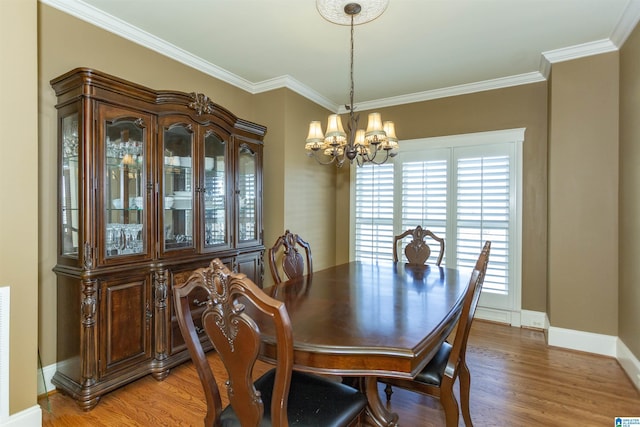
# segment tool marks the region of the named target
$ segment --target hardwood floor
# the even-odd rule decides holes
[[[615,359],[546,346],[543,332],[523,329],[476,320],[471,331],[467,355],[472,377],[471,394],[471,414],[475,426],[613,426],[615,416],[640,416],[640,395]],[[71,399],[58,392],[39,400],[43,410],[43,426],[202,426],[206,408],[201,387],[193,366],[188,363],[175,368],[166,380],[159,382],[149,376],[104,396],[96,408],[89,412],[82,412]],[[389,408],[399,414],[401,427],[427,426],[444,426],[444,416],[438,402],[427,397],[395,388]],[[221,366],[214,352],[209,357],[222,390]]]

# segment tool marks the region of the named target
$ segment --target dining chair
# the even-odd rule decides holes
[[[431,249],[425,241],[425,237],[429,237],[438,243],[440,248],[436,262],[436,266],[440,266],[444,255],[445,245],[444,239],[437,236],[430,230],[425,230],[420,226],[415,227],[417,228],[407,230],[401,234],[394,237],[393,246],[393,256],[394,262],[398,262],[399,259],[397,250],[398,242],[403,240],[406,236],[412,236],[412,240],[405,247],[404,252],[409,264],[417,264],[421,265],[425,263],[431,254]]]
[[[218,259],[214,259],[207,268],[201,268],[193,272],[186,282],[174,286],[175,310],[179,326],[203,387],[208,410],[204,420],[205,426],[243,427],[271,426],[276,427],[299,426],[358,426],[367,403],[366,396],[355,388],[311,374],[293,371],[293,335],[289,316],[284,302],[271,298],[243,274],[233,273]],[[211,368],[207,360],[194,325],[189,296],[196,289],[203,289],[208,295],[207,305],[202,314],[202,325],[220,358],[228,375],[226,386],[230,404],[223,409],[219,390]],[[252,375],[261,347],[261,331],[252,316],[259,316],[270,321],[268,335],[274,336],[277,350],[275,366],[253,382]]]
[[[487,240],[479,256],[465,292],[462,311],[458,322],[452,344],[446,341],[442,344],[435,355],[418,375],[413,379],[378,378],[380,382],[387,384],[385,391],[389,402],[392,392],[390,386],[395,386],[438,398],[444,410],[447,427],[458,427],[459,407],[453,389],[456,379],[460,380],[461,410],[466,427],[472,427],[472,422],[469,409],[470,391],[470,373],[466,361],[466,355],[467,341],[484,280],[490,253],[491,242]]]
[[[274,282],[277,284],[282,282],[284,277],[287,276],[285,280],[300,277],[305,274],[305,263],[307,274],[311,274],[313,270],[312,263],[312,257],[310,245],[297,234],[291,233],[290,230],[286,230],[285,234],[277,238],[276,242],[268,251],[269,264]],[[304,249],[305,257],[299,252]]]

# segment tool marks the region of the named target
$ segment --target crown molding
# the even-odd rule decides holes
[[[43,3],[75,17],[126,39],[177,61],[253,94],[255,85],[247,80],[225,70],[151,34],[81,1],[73,0],[38,0]]]
[[[392,97],[377,100],[362,102],[357,104],[358,110],[367,110],[424,101],[474,93],[484,91],[499,89],[544,81],[545,79],[540,72],[532,72],[523,74],[460,85],[439,89]],[[347,111],[343,105],[338,112],[343,113]]]
[[[630,0],[617,25],[610,37],[613,43],[620,49],[627,39],[638,23],[640,19],[640,0]]]
[[[286,75],[254,83],[227,71],[155,36],[81,1],[75,0],[38,0],[43,3],[161,54],[252,94],[257,94],[280,88],[287,88],[331,111],[342,113],[346,112],[345,107],[336,104],[312,89],[290,76]],[[550,76],[551,64],[618,50],[640,20],[640,0],[630,0],[615,29],[612,33],[611,38],[541,53],[540,71],[427,91],[363,102],[358,104],[359,110],[367,110],[430,100],[491,90],[544,81]]]
[[[640,0],[629,0],[629,1],[616,26],[612,32],[610,38],[560,49],[542,52],[540,69],[543,76],[548,79],[550,73],[552,64],[610,52],[619,50],[636,26],[640,20]]]
[[[548,79],[551,69],[552,64],[568,61],[618,50],[618,47],[609,39],[605,39],[596,41],[568,47],[544,52],[542,54],[540,67],[541,73],[545,79]]]
[[[541,53],[551,64],[555,63],[582,58],[585,57],[609,52],[617,50],[619,48],[609,39],[605,39],[596,41],[554,50],[543,52]]]
[[[252,93],[255,94],[281,88],[287,88],[293,91],[319,105],[331,111],[336,112],[338,109],[338,105],[334,103],[327,98],[318,93],[289,75],[287,75],[265,80],[257,83],[253,85]]]

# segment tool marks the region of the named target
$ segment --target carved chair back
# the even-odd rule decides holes
[[[456,369],[463,364],[466,366],[466,351],[468,338],[472,323],[478,303],[485,277],[488,264],[491,244],[491,241],[486,241],[475,265],[469,287],[466,294],[460,320],[456,330],[456,336],[454,340],[451,354],[449,360],[450,365],[456,365]]]
[[[274,244],[268,251],[269,264],[273,279],[276,284],[288,279],[302,277],[305,273],[305,263],[306,265],[306,274],[311,274],[313,270],[312,263],[311,246],[298,235],[286,230],[285,234],[279,237]],[[302,250],[305,254],[304,258],[300,251]]]
[[[425,230],[420,226],[415,227],[417,228],[407,230],[401,234],[394,237],[393,248],[393,254],[394,262],[398,262],[399,259],[397,249],[399,240],[401,242],[406,236],[411,236],[412,240],[405,247],[404,252],[409,264],[416,264],[421,265],[425,263],[431,254],[431,249],[424,239],[429,237],[439,244],[439,252],[435,265],[440,266],[444,255],[445,245],[444,239],[437,236],[429,230]]]
[[[174,288],[177,315],[179,324],[204,388],[207,405],[206,426],[220,425],[221,405],[220,393],[199,341],[190,310],[189,293],[196,288],[203,288],[209,295],[207,306],[202,316],[203,326],[228,373],[227,390],[231,405],[242,426],[258,426],[264,414],[263,402],[253,383],[252,372],[260,350],[260,331],[255,321],[245,313],[245,305],[250,304],[272,320],[277,343],[276,373],[269,411],[272,425],[287,426],[287,401],[292,373],[293,353],[293,341],[290,320],[283,302],[271,298],[243,274],[232,273],[219,259],[214,259],[209,267],[196,270],[185,283]]]
[[[208,267],[195,270],[186,282],[174,286],[175,309],[179,325],[202,384],[207,404],[205,427],[255,427],[262,426],[285,427],[306,427],[320,423],[327,427],[358,426],[367,405],[367,397],[358,390],[340,382],[304,372],[293,371],[293,332],[285,303],[269,296],[243,274],[233,273],[218,259],[214,259]],[[208,294],[205,308],[202,314],[202,324],[227,372],[228,378],[226,385],[230,405],[222,410],[220,392],[196,331],[191,311],[190,293],[202,289]],[[262,335],[275,338],[275,366],[253,382],[254,368],[262,347]]]
[[[460,388],[461,410],[466,427],[472,427],[469,404],[470,396],[470,374],[466,361],[467,341],[485,277],[490,253],[491,241],[486,241],[477,261],[466,289],[461,312],[456,328],[452,344],[446,341],[441,345],[436,354],[421,372],[413,379],[380,378],[380,381],[387,384],[385,392],[389,401],[392,393],[391,386],[395,386],[432,396],[438,398],[444,410],[447,427],[458,427],[459,409],[453,389],[456,380],[460,378]]]

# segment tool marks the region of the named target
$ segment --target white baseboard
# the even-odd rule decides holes
[[[526,310],[515,312],[477,307],[476,318],[507,324],[515,327],[519,326],[547,330],[547,344],[558,347],[592,353],[616,358],[637,389],[640,391],[640,361],[618,337],[581,331],[559,328],[550,326],[549,320],[546,313]]]
[[[620,364],[631,380],[634,384],[636,388],[640,391],[640,362],[622,341],[618,337],[616,348],[617,355],[617,359]]]
[[[527,327],[547,330],[547,343],[553,346],[582,351],[613,357],[617,357],[617,351],[616,346],[618,338],[613,336],[560,328],[550,326],[547,313],[527,310],[513,311],[493,309],[478,306],[476,313],[475,318],[508,324],[515,327]]]
[[[51,392],[57,388],[51,383],[51,380],[56,371],[56,363],[49,365],[42,368],[42,372],[38,369],[37,386],[37,393],[39,396]]]
[[[5,420],[0,420],[0,426],[5,427],[42,427],[42,411],[39,405],[36,405],[17,413],[10,416]]]
[[[502,310],[489,308],[478,306],[475,315],[476,318],[495,322],[508,324],[514,327],[522,327],[540,329],[549,329],[549,321],[546,313],[527,310],[515,311]]]
[[[548,330],[550,325],[549,326],[549,321],[546,313],[544,312],[531,311],[527,310],[521,310],[521,323],[522,327],[532,328],[539,329]]]
[[[618,338],[614,336],[567,329],[550,326],[548,330],[548,344],[554,346],[581,351],[613,357],[616,358],[616,345]]]
[[[499,323],[503,323],[514,326],[512,322],[512,312],[504,310],[493,309],[489,308],[483,307],[478,306],[475,314],[475,318],[490,321]]]

